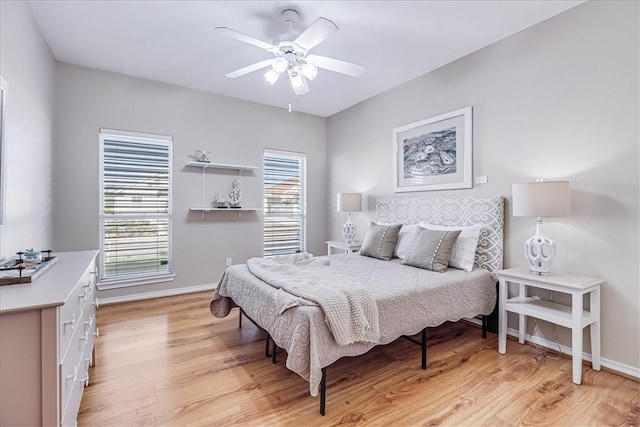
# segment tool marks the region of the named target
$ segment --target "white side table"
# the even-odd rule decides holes
[[[572,346],[573,380],[574,384],[581,384],[582,368],[583,330],[586,326],[590,326],[591,340],[592,368],[599,371],[601,367],[600,354],[601,341],[600,330],[600,287],[604,280],[597,278],[566,274],[537,275],[532,273],[525,267],[518,267],[495,272],[499,279],[499,353],[506,353],[507,312],[519,313],[519,344],[525,343],[526,324],[526,316],[530,316],[572,329]],[[527,287],[539,288],[573,295],[571,306],[527,296]],[[508,282],[519,284],[519,292],[517,297],[507,298]],[[587,293],[590,298],[590,311],[583,310],[583,298]]]
[[[360,250],[361,246],[361,242],[355,242],[350,244],[343,241],[327,241],[327,251],[328,255],[332,255],[332,248],[343,250],[344,252],[349,253],[355,252]]]

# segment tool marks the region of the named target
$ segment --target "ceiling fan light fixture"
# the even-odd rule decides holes
[[[314,80],[316,77],[318,72],[318,68],[312,64],[310,63],[306,63],[301,66],[301,70],[305,77],[310,80]]]
[[[272,86],[276,83],[280,75],[277,71],[273,69],[269,69],[264,75],[264,78],[267,83]]]
[[[303,78],[298,72],[292,72],[291,74],[290,72],[290,77],[291,85],[294,90],[300,90],[304,87],[304,83]]]
[[[288,66],[289,68],[289,63],[286,59],[282,57],[277,57],[273,62],[272,67],[274,71],[278,73],[282,73],[287,70]]]
[[[293,90],[296,95],[300,95],[305,94],[309,92],[309,87],[306,80],[304,76],[300,71],[300,68],[297,66],[292,69],[289,69],[289,74],[291,86]]]

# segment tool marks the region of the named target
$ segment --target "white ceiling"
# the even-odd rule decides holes
[[[291,98],[295,110],[326,117],[430,71],[582,3],[582,1],[501,0],[433,1],[170,1],[49,1],[29,1],[33,14],[55,58],[59,61],[177,85],[255,102],[286,108]],[[286,79],[280,79],[273,87],[265,84],[261,70],[236,79],[225,78],[226,73],[273,56],[265,50],[213,32],[214,27],[227,27],[270,43],[279,35],[288,32],[289,26],[281,19],[281,11],[288,8],[296,9],[300,14],[299,22],[294,25],[294,31],[299,34],[320,16],[333,21],[340,29],[313,49],[312,53],[366,65],[367,70],[362,78],[355,78],[321,69],[316,79],[310,82],[310,93],[294,96]]]

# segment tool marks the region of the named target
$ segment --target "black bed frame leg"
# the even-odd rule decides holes
[[[485,339],[486,339],[487,335],[488,323],[488,316],[484,315],[482,315],[482,338]]]
[[[427,369],[427,355],[426,334],[426,328],[424,328],[421,333],[421,353],[422,359],[421,364],[421,368],[425,370]]]
[[[270,351],[270,336],[267,332],[265,342],[265,357],[270,357],[271,355],[269,349]]]
[[[239,319],[238,328],[242,328],[242,321],[243,311],[241,307],[239,310]]]
[[[272,363],[275,364],[277,363],[277,346],[275,340],[271,339],[273,342],[273,351],[271,355],[272,357]]]
[[[321,416],[325,416],[326,410],[326,367],[321,369],[321,373],[322,371],[322,376],[320,384],[320,412]]]

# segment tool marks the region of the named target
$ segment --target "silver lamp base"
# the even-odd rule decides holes
[[[555,243],[541,232],[542,221],[539,218],[536,228],[536,234],[525,242],[525,253],[529,266],[531,272],[540,275],[547,275],[551,274],[550,268],[556,251],[556,247]]]

